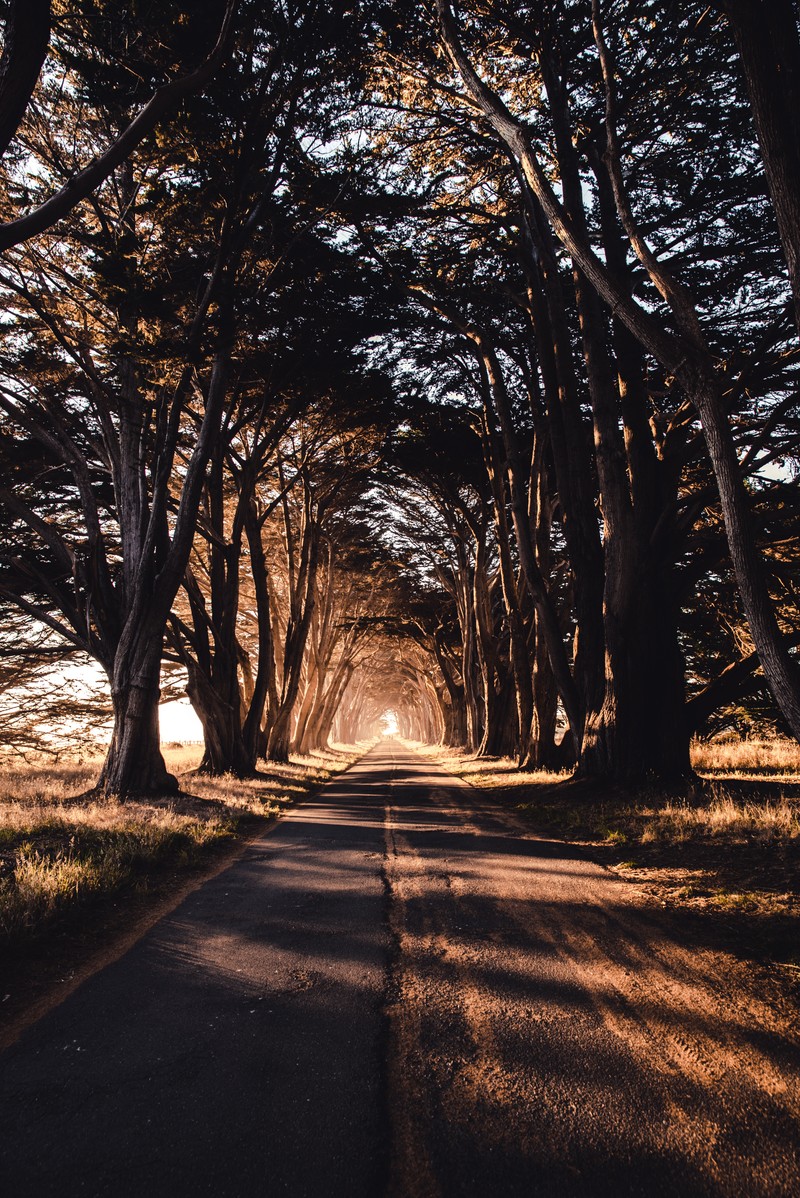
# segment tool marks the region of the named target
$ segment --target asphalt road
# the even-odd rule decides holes
[[[476,793],[394,742],[384,742],[317,796],[301,804],[230,867],[192,893],[118,961],[94,975],[0,1057],[0,1194],[22,1198],[90,1196],[346,1196],[350,1198],[520,1195],[526,1198],[729,1195],[733,1198],[800,1195],[800,1025],[786,1026],[771,1006],[730,985],[730,963],[723,954],[677,942],[658,912],[648,911],[631,888],[562,844],[541,840]]]

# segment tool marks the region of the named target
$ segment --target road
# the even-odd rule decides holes
[[[769,1004],[731,987],[725,955],[676,941],[660,913],[646,908],[633,889],[563,844],[537,838],[511,815],[396,742],[383,742],[357,765],[292,811],[227,869],[194,891],[119,960],[100,971],[30,1029],[0,1059],[0,1193],[18,1198],[89,1196],[346,1196],[350,1198],[520,1195],[529,1198],[722,1195],[741,1198],[800,1194],[800,1027],[785,1028]]]

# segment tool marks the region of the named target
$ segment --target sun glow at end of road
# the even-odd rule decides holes
[[[391,711],[386,711],[381,718],[382,735],[388,737],[397,735],[399,728],[397,718],[395,712]]]

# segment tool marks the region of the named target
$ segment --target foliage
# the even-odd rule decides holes
[[[384,4],[263,6],[243,0],[225,59],[54,228],[7,251],[1,267],[0,597],[16,621],[98,661],[107,675],[115,732],[100,783],[110,793],[161,792],[173,785],[157,747],[156,716],[161,665],[183,669],[206,732],[205,769],[248,775],[264,751],[273,759],[377,728],[384,710],[397,711],[405,732],[538,766],[625,781],[653,776],[691,781],[690,736],[728,729],[798,731],[797,651],[798,289],[774,154],[792,150],[771,140],[738,7],[627,0],[431,3],[400,19]],[[57,9],[38,89],[4,161],[1,218],[39,204],[127,127],[162,81],[204,62],[225,6],[79,3]],[[34,633],[17,661],[32,688],[39,673]]]

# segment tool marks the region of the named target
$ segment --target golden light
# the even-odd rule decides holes
[[[381,728],[381,735],[385,737],[390,737],[398,735],[399,727],[396,715],[394,711],[389,710],[382,715],[380,720]]]

